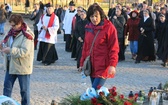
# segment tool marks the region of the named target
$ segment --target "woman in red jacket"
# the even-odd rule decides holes
[[[130,17],[127,22],[126,25],[125,32],[125,36],[129,35],[128,39],[130,42],[130,48],[132,55],[132,59],[136,59],[138,48],[138,40],[140,33],[139,27],[138,27],[140,20],[140,18],[138,16],[139,13],[135,10],[130,13]]]
[[[94,87],[96,90],[98,85],[103,86],[107,78],[113,78],[116,72],[116,70],[115,69],[118,62],[118,56],[119,48],[118,43],[117,32],[115,28],[110,21],[106,19],[106,16],[102,8],[97,4],[92,4],[88,9],[87,16],[87,20],[88,18],[89,22],[85,27],[85,37],[84,44],[82,52],[82,56],[80,62],[80,68],[82,69],[83,64],[85,59],[89,54],[90,49],[94,38],[97,32],[99,31],[99,32],[94,43],[94,45],[91,54],[90,54],[92,66],[92,70],[90,76],[93,89]]]

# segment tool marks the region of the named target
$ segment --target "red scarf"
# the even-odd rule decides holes
[[[24,23],[22,23],[21,28],[20,30],[15,30],[12,28],[10,29],[6,37],[5,37],[3,41],[5,44],[8,40],[10,36],[16,37],[22,30],[23,35],[28,39],[33,40],[33,38],[30,34],[26,32],[27,28],[27,25]]]
[[[55,15],[56,14],[52,13],[47,27],[52,27],[55,17]],[[50,39],[50,34],[48,30],[46,32],[45,38]],[[42,21],[43,17],[42,15],[42,19],[41,20],[43,25],[43,19]]]

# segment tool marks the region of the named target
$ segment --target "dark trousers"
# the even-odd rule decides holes
[[[34,43],[34,48],[37,49],[37,47],[38,39],[37,41],[38,35],[38,30],[34,30],[34,36],[35,34]]]
[[[125,53],[124,55],[125,51],[124,38],[120,38],[118,39],[119,43],[119,49],[120,47],[119,55],[119,60],[125,60]]]
[[[71,39],[72,39],[70,34],[65,34],[66,41],[65,50],[65,51],[70,52],[71,52]]]

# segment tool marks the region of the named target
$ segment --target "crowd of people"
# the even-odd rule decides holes
[[[104,86],[106,79],[115,77],[115,71],[118,61],[125,61],[125,52],[128,45],[125,40],[129,40],[130,51],[132,55],[132,59],[134,59],[136,64],[140,63],[142,61],[154,61],[158,59],[163,61],[163,66],[166,67],[168,66],[168,40],[167,42],[168,33],[166,29],[168,28],[168,18],[167,5],[163,4],[157,4],[153,6],[155,7],[150,6],[145,2],[137,4],[132,5],[132,7],[122,6],[119,2],[115,7],[114,3],[109,10],[107,16],[99,4],[95,3],[89,6],[88,11],[81,6],[75,7],[74,1],[70,1],[68,6],[61,7],[61,5],[56,4],[55,8],[50,3],[44,4],[41,1],[37,3],[34,3],[34,10],[29,18],[35,23],[33,24],[34,30],[34,35],[33,33],[24,21],[21,15],[15,14],[11,14],[9,4],[3,5],[3,3],[0,7],[0,34],[4,35],[4,24],[8,17],[11,28],[8,33],[1,42],[0,47],[2,53],[4,53],[5,63],[5,70],[7,70],[5,78],[3,94],[10,97],[15,80],[18,78],[21,90],[22,102],[20,102],[24,105],[30,105],[30,95],[29,91],[30,81],[30,74],[32,73],[33,59],[34,50],[38,50],[37,56],[36,60],[47,66],[55,62],[58,58],[57,52],[55,44],[57,41],[57,34],[63,34],[63,38],[65,42],[65,51],[71,53],[71,57],[76,61],[77,70],[81,72],[85,60],[89,55],[91,62],[92,68],[90,76],[92,87],[96,89],[98,85]],[[24,63],[26,65],[20,65]]]
[[[132,54],[132,59],[135,59],[135,64],[140,63],[140,61],[154,61],[158,59],[163,61],[162,65],[167,68],[168,60],[167,46],[168,48],[167,41],[167,34],[166,30],[167,24],[167,18],[168,14],[167,9],[167,5],[163,3],[157,3],[152,6],[148,6],[148,5],[145,1],[139,4],[135,3],[131,6],[133,7],[123,6],[120,4],[115,5],[117,6],[112,5],[112,8],[110,8],[108,13],[108,17],[115,26],[117,30],[118,34],[119,44],[120,48],[119,57],[119,61],[125,60],[124,51],[125,53],[126,46],[125,42],[128,35],[128,39],[130,43],[130,50]]]

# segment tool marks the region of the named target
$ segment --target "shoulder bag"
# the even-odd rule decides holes
[[[90,55],[92,51],[94,43],[96,39],[96,38],[98,35],[100,31],[99,29],[97,33],[96,34],[96,35],[93,40],[90,50],[89,54],[85,59],[83,66],[84,73],[87,77],[88,76],[91,74],[92,65],[91,64]]]

